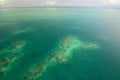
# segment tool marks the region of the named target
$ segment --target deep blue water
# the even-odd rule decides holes
[[[49,54],[55,50],[58,46],[59,41],[64,37],[68,35],[73,35],[79,38],[80,40],[88,42],[93,42],[98,43],[100,47],[97,49],[80,51],[76,51],[71,60],[69,64],[65,65],[58,65],[49,69],[48,69],[46,73],[44,73],[43,80],[120,80],[120,14],[120,10],[118,9],[94,9],[64,8],[40,8],[42,9],[36,8],[30,9],[24,8],[26,9],[1,9],[0,12],[0,48],[4,48],[5,50],[9,45],[10,47],[11,43],[17,41],[22,40],[26,41],[26,44],[24,48],[20,53],[24,55],[17,61],[12,64],[11,64],[10,68],[3,77],[0,78],[0,80],[23,80],[24,77],[26,73],[30,68],[32,66],[38,62],[44,60]],[[13,54],[5,53],[0,53],[0,58],[3,58]]]

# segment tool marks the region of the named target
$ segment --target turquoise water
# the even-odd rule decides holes
[[[40,8],[26,9],[1,9],[0,12],[0,49],[7,49],[14,42],[22,40],[26,42],[25,46],[23,47],[21,51],[17,51],[23,55],[16,61],[12,63],[9,67],[10,69],[5,72],[4,76],[0,76],[0,80],[24,80],[24,77],[29,69],[37,63],[47,58],[51,53],[55,51],[58,46],[61,39],[68,35],[73,35],[85,42],[89,42],[96,43],[99,45],[99,49],[87,50],[79,51],[75,51],[73,56],[69,63],[61,65],[59,64],[53,67],[51,67],[45,72],[43,76],[42,75],[42,80],[120,80],[120,75],[119,77],[120,71],[120,24],[120,10],[118,9],[83,9],[75,8],[71,9],[65,8],[44,8],[38,9]],[[3,52],[3,54],[1,50],[0,54],[0,58],[8,57],[9,56],[14,54],[15,53],[7,52]]]

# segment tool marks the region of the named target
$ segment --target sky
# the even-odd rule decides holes
[[[120,0],[0,0],[0,5],[1,9],[3,7],[119,7],[120,5]]]

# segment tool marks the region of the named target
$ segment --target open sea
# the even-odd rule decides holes
[[[120,80],[120,9],[99,9],[65,8],[13,8],[15,9],[9,8],[11,9],[0,9],[0,80]],[[72,56],[67,64],[57,64],[53,66],[48,66],[46,70],[46,71],[43,72],[41,77],[36,79],[37,78],[31,79],[25,79],[25,77],[28,71],[32,69],[36,64],[45,60],[46,60],[51,53],[55,52],[60,45],[61,40],[67,36],[70,35],[74,36],[81,41],[88,43],[94,43],[100,46],[96,49],[89,49],[77,50],[73,51],[73,52]],[[14,54],[18,53],[22,56],[16,58],[14,61],[10,60],[10,56],[14,55]],[[39,72],[36,74],[40,74]],[[8,64],[7,62],[8,59]]]

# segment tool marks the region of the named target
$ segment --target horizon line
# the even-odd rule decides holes
[[[120,7],[63,7],[65,6],[61,7],[62,6],[58,7],[0,7],[0,9],[15,8],[83,8],[90,9],[88,8],[93,9],[120,9]]]

